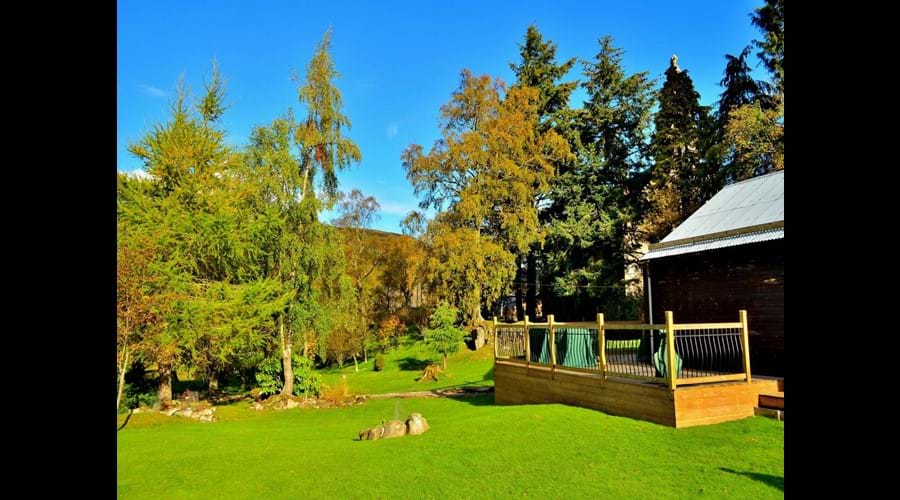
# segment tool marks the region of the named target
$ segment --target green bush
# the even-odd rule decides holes
[[[124,385],[122,406],[129,409],[134,409],[142,407],[153,407],[157,400],[158,395],[156,391],[152,389],[148,390],[141,390],[141,388],[132,384],[127,383]]]
[[[320,396],[322,389],[322,383],[311,359],[295,354],[291,357],[294,377],[294,388],[293,393],[298,396],[302,395],[316,397]],[[256,375],[256,379],[260,395],[267,396],[280,393],[284,385],[281,357],[269,357],[259,365]]]
[[[381,371],[384,369],[385,365],[385,359],[383,355],[381,354],[377,354],[375,358],[374,365],[374,370],[377,371]]]

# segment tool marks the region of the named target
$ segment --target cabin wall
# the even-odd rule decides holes
[[[647,265],[644,290],[648,291],[647,278],[649,273],[653,321],[661,324],[664,320],[664,311],[671,310],[676,323],[707,322],[732,322],[738,320],[738,311],[745,308],[748,312],[748,323],[750,331],[751,369],[754,374],[784,376],[784,239],[651,260]],[[649,310],[647,300],[644,309]]]

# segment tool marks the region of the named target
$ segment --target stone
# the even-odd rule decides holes
[[[289,409],[296,408],[300,406],[300,403],[292,399],[288,399],[285,404],[285,408]]]
[[[422,434],[428,430],[429,426],[426,419],[422,415],[418,413],[412,413],[408,418],[406,422],[407,432],[410,435],[418,435]]]
[[[193,414],[194,413],[192,409],[190,408],[185,408],[180,414],[186,417],[191,417]]]
[[[392,420],[384,424],[384,432],[381,438],[390,438],[401,437],[406,435],[407,428],[405,424],[398,420]]]
[[[173,408],[166,411],[165,412],[166,415],[169,416],[173,416],[180,410],[177,408]]]
[[[381,438],[384,432],[384,428],[382,426],[378,426],[368,430],[366,438],[368,440],[376,440]]]
[[[479,325],[475,330],[473,334],[474,349],[477,351],[485,345],[486,341],[485,331],[483,326]]]

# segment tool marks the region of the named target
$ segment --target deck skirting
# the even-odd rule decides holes
[[[753,379],[753,383],[729,382],[677,387],[674,392],[664,385],[648,382],[603,377],[599,374],[571,371],[558,367],[553,370],[543,366],[527,367],[522,363],[497,360],[494,366],[495,402],[502,405],[519,404],[559,403],[599,410],[609,414],[643,420],[678,428],[717,423],[753,416],[759,394],[777,390],[777,379]]]

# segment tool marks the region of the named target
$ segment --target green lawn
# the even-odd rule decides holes
[[[325,384],[332,385],[338,382],[342,376],[346,375],[351,392],[358,394],[367,394],[418,391],[466,386],[493,386],[493,347],[489,345],[476,352],[461,346],[458,353],[449,357],[447,373],[436,382],[419,383],[416,380],[428,363],[440,363],[440,357],[432,353],[421,342],[405,336],[401,341],[401,345],[385,354],[386,364],[384,370],[380,372],[374,371],[374,355],[365,363],[360,362],[358,373],[354,368],[352,360],[342,369],[332,368],[320,371]]]
[[[290,410],[279,412],[254,412],[245,401],[219,408],[220,422],[209,424],[155,414],[136,414],[117,435],[117,490],[120,498],[487,498],[491,497],[572,498],[601,497],[626,498],[683,498],[699,496],[719,498],[783,498],[784,468],[784,423],[762,418],[678,430],[581,408],[556,405],[494,406],[492,395],[474,398],[374,400],[351,408]],[[398,415],[404,419],[410,412],[421,412],[432,427],[425,435],[375,441],[356,442],[357,431]]]

